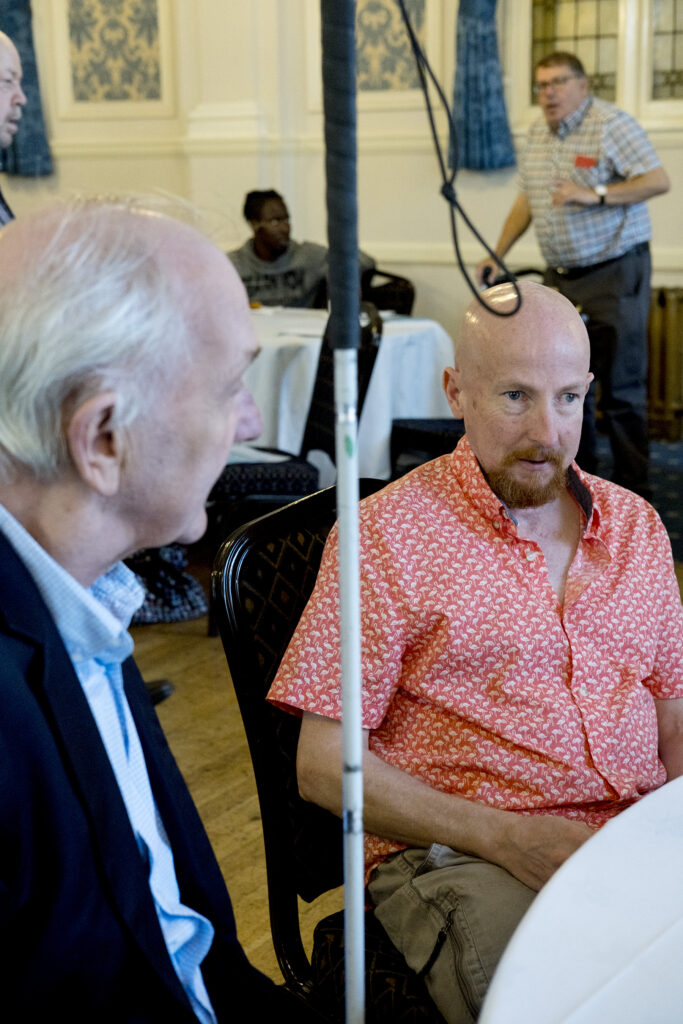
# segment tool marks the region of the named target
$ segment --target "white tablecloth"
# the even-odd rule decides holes
[[[513,936],[496,971],[478,1024],[680,1024],[683,1017],[683,778],[677,778],[609,821],[559,869],[537,896]]]
[[[359,475],[387,479],[391,471],[389,446],[392,419],[404,417],[450,417],[450,412],[441,385],[442,369],[453,362],[453,346],[450,338],[438,323],[425,319],[398,317],[385,320],[383,334],[359,426]],[[253,322],[262,352],[246,373],[246,381],[262,413],[264,424],[263,434],[253,443],[299,454],[316,372],[322,336],[328,318],[325,310],[264,308],[252,311]]]

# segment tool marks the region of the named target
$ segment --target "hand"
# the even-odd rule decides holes
[[[486,288],[491,287],[495,278],[500,270],[499,266],[494,259],[489,257],[479,262],[475,269],[475,278],[478,285]]]
[[[558,183],[552,193],[552,203],[556,206],[561,206],[572,203],[587,206],[595,205],[599,204],[599,198],[593,189],[579,185],[572,181],[563,181]]]
[[[552,815],[515,815],[510,820],[502,835],[502,842],[496,862],[537,892],[559,867],[594,833],[587,824]]]

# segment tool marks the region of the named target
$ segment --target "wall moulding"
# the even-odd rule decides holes
[[[457,264],[452,245],[446,242],[433,244],[423,243],[384,243],[368,240],[365,246],[382,265],[390,263],[402,264],[450,266],[457,270]],[[653,250],[653,265],[655,278],[658,273],[675,273],[683,275],[683,246],[662,246],[654,245]],[[508,260],[512,269],[530,266],[544,266],[537,249],[529,245],[520,244],[515,248],[514,257]],[[472,244],[461,245],[461,252],[466,265],[472,268],[482,257],[482,247]]]
[[[187,121],[187,140],[213,140],[217,142],[228,139],[262,139],[266,134],[266,115],[260,104],[250,101],[231,103],[200,104],[189,113]]]
[[[211,125],[205,124],[206,131],[188,133],[184,143],[188,152],[266,152],[284,156],[299,155],[323,156],[324,152],[324,141],[318,134],[304,134],[288,137],[263,132],[250,134],[224,133],[210,130]],[[359,159],[369,155],[411,155],[430,156],[434,154],[432,140],[424,134],[398,135],[382,135],[367,133],[358,133],[358,149]],[[442,139],[442,145],[447,145],[446,141]]]
[[[137,137],[119,137],[103,136],[99,139],[89,135],[88,140],[68,139],[56,139],[51,142],[51,150],[56,158],[68,160],[89,159],[125,160],[138,159],[142,157],[183,157],[186,151],[184,139],[178,136],[144,140]]]

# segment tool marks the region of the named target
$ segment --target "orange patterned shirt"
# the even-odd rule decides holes
[[[420,467],[361,504],[361,561],[363,724],[370,732],[370,749],[382,759],[443,791],[522,813],[558,813],[597,826],[667,778],[659,756],[654,698],[683,698],[683,614],[668,538],[657,513],[638,496],[597,477],[570,469],[570,489],[584,516],[582,538],[568,574],[563,607],[549,582],[543,553],[534,542],[519,538],[513,519],[489,487],[465,437],[453,453]],[[338,720],[341,716],[335,528],[328,542],[316,586],[268,697],[289,710],[304,709]],[[366,835],[367,870],[402,845],[377,836]]]

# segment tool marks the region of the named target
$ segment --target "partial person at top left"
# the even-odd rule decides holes
[[[326,247],[310,241],[298,242],[290,237],[291,219],[285,200],[277,191],[272,190],[250,191],[245,198],[243,214],[254,235],[239,248],[228,253],[229,258],[243,281],[251,303],[272,306],[317,308],[325,306],[327,298],[328,252]],[[375,259],[359,250],[359,275],[373,274]]]
[[[22,107],[26,104],[27,100],[22,88],[22,64],[17,50],[11,39],[4,33],[0,31],[0,150],[10,147],[17,132],[22,115]],[[14,215],[0,190],[0,227],[14,219]]]

